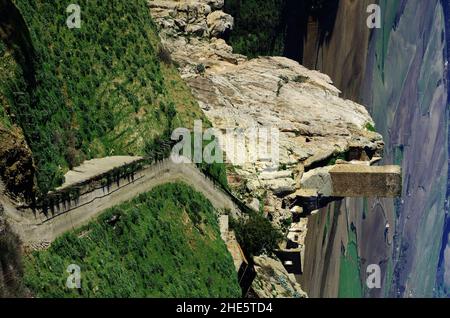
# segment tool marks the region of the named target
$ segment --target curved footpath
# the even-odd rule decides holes
[[[151,165],[145,166],[134,173],[132,177],[123,177],[107,186],[101,186],[81,195],[75,200],[58,204],[53,208],[51,213],[44,214],[40,211],[34,211],[28,208],[19,209],[4,195],[0,195],[0,202],[4,207],[9,223],[22,240],[25,246],[33,248],[44,247],[66,232],[86,224],[107,209],[132,199],[138,195],[149,191],[156,186],[173,182],[184,182],[203,194],[217,210],[228,210],[234,217],[240,214],[239,208],[228,194],[209,179],[193,164],[175,164],[170,158]]]

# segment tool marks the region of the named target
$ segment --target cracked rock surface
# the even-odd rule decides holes
[[[254,258],[256,274],[256,277],[252,285],[252,289],[259,298],[307,298],[306,293],[302,290],[300,285],[296,281],[294,275],[290,275],[283,266],[279,260],[271,258],[267,256],[260,256]]]
[[[162,41],[179,67],[182,77],[187,81],[204,112],[215,127],[223,133],[228,129],[240,129],[244,131],[249,128],[261,127],[279,130],[279,161],[274,163],[270,158],[259,158],[248,139],[245,145],[247,158],[258,158],[250,162],[238,162],[228,153],[227,160],[233,164],[240,184],[244,181],[245,187],[240,187],[239,191],[251,203],[255,197],[263,201],[265,213],[270,213],[275,223],[290,216],[289,210],[282,208],[279,198],[300,189],[302,176],[305,169],[318,168],[337,155],[356,150],[359,155],[351,160],[370,159],[375,155],[380,157],[384,146],[381,135],[365,129],[374,123],[365,107],[339,97],[340,93],[327,75],[307,69],[295,61],[282,57],[262,57],[249,60],[245,56],[234,54],[232,48],[222,39],[233,27],[233,18],[222,11],[223,1],[203,1],[199,0],[169,1],[154,0],[149,2],[151,13],[159,27]],[[232,142],[229,135],[218,137],[224,149]]]

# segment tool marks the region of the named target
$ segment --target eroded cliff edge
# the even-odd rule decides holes
[[[380,159],[384,146],[381,135],[373,131],[374,123],[364,106],[339,97],[340,93],[328,76],[305,68],[296,62],[282,57],[262,57],[250,60],[241,55],[233,54],[232,49],[221,37],[226,37],[233,28],[233,18],[221,11],[223,1],[156,1],[149,1],[151,13],[159,27],[162,41],[213,126],[223,132],[231,128],[244,130],[253,127],[270,127],[279,129],[279,160],[277,164],[260,157],[254,162],[239,163],[227,152],[227,159],[233,167],[229,177],[232,188],[255,209],[261,209],[274,224],[279,226],[291,218],[293,212],[303,214],[302,208],[286,204],[290,197],[302,189],[305,173],[321,175],[323,168],[338,163],[352,163],[368,165]],[[308,219],[301,218],[290,225],[290,237],[303,252]],[[253,148],[247,144],[246,151],[251,153]],[[219,143],[227,144],[224,136]]]

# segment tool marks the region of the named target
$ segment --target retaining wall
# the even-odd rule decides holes
[[[212,204],[217,209],[228,209],[233,216],[238,216],[240,212],[235,200],[198,170],[194,164],[175,164],[169,158],[151,165],[145,166],[131,175],[117,179],[112,184],[96,187],[91,187],[90,191],[85,193],[81,192],[78,198],[59,202],[48,208],[45,213],[42,209],[25,209],[16,212],[21,216],[13,217],[12,225],[26,246],[44,243],[49,243],[64,233],[88,223],[107,209],[132,199],[138,195],[149,191],[156,186],[172,182],[184,182],[203,194]]]

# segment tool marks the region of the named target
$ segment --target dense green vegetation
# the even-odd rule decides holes
[[[255,57],[261,55],[283,55],[284,41],[284,30],[285,26],[282,14],[285,3],[285,0],[226,0],[224,10],[235,18],[235,26],[229,40],[236,53],[244,54],[250,57]]]
[[[376,130],[375,126],[371,123],[366,123],[365,128],[367,130],[372,132],[376,132]]]
[[[339,0],[297,0],[293,1],[283,0],[225,0],[225,6],[224,10],[235,18],[235,26],[229,40],[235,51],[250,57],[265,56],[285,56],[301,62],[303,57],[303,41],[307,34],[308,22],[310,18],[318,22],[319,33],[319,41],[323,43],[333,31]]]
[[[146,144],[145,148],[145,152],[149,158],[153,159],[157,159],[168,158],[171,154],[174,143],[175,145],[178,141],[171,140],[170,132],[168,130],[159,138],[151,141]],[[219,163],[215,162],[210,164],[204,161],[198,164],[197,162],[197,167],[207,176],[211,178],[215,182],[219,185],[225,189],[229,189],[227,178],[226,168],[224,163]],[[194,161],[194,134],[192,131],[191,136],[191,160]],[[207,147],[211,142],[214,142],[214,138],[212,141],[202,141],[202,155]],[[211,123],[209,121],[205,122],[208,128],[211,127]]]
[[[224,163],[216,163],[208,164],[204,162],[197,164],[197,167],[207,176],[211,178],[218,184],[224,188],[229,190],[229,186],[228,184],[226,167]],[[217,142],[214,137],[211,141],[207,141],[203,140],[202,145],[202,152],[204,153],[205,149],[209,144],[213,142]],[[192,147],[192,153],[194,153],[194,147]],[[192,140],[194,140],[194,136],[192,134]],[[211,154],[214,155],[214,153]]]
[[[253,212],[249,214],[247,219],[242,218],[238,220],[231,220],[230,226],[235,232],[237,239],[243,248],[245,253],[249,256],[257,256],[263,254],[263,253],[272,254],[274,250],[278,248],[278,245],[283,238],[282,233],[271,224],[271,222],[260,213]]]
[[[7,126],[12,122],[20,126],[32,151],[37,168],[37,178],[39,189],[44,193],[60,184],[65,171],[86,159],[119,154],[144,154],[146,145],[159,138],[174,127],[191,127],[193,119],[203,117],[200,108],[168,59],[161,60],[161,49],[154,24],[150,16],[146,1],[121,1],[81,0],[77,2],[81,8],[81,29],[69,29],[66,25],[66,20],[69,15],[65,10],[72,1],[30,0],[15,0],[16,4],[20,10],[29,28],[32,44],[35,50],[35,83],[24,80],[22,68],[12,61],[12,54],[1,44],[0,49],[0,124]]]
[[[11,106],[10,102],[5,96],[2,88],[5,88],[8,84],[12,86],[19,86],[23,83],[21,70],[18,66],[10,52],[7,49],[4,43],[0,40],[0,105],[3,107],[0,107],[0,128],[2,127],[8,129],[10,129],[12,125],[11,121],[7,113]]]
[[[111,209],[85,227],[67,234],[56,240],[48,250],[34,253],[25,259],[25,283],[36,296],[41,297],[240,297],[241,293],[232,260],[220,236],[216,213],[209,201],[201,194],[181,183],[159,186],[150,192]],[[71,290],[65,287],[68,274],[65,269],[71,264],[76,264],[81,267],[81,290]]]

